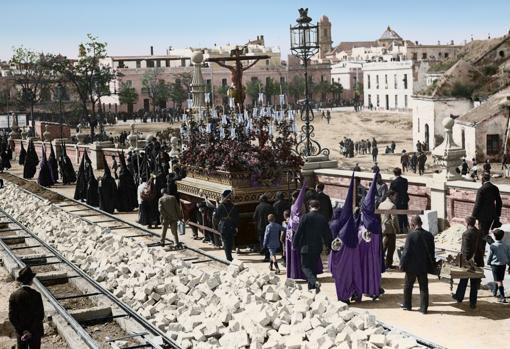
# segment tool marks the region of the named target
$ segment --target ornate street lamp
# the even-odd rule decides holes
[[[312,19],[308,15],[308,9],[301,8],[299,11],[300,16],[296,21],[298,25],[290,26],[290,30],[291,52],[303,61],[304,68],[305,88],[305,97],[300,116],[304,124],[301,128],[303,134],[297,145],[297,150],[300,155],[305,156],[313,156],[321,154],[329,156],[330,150],[322,147],[317,141],[312,139],[314,135],[314,128],[311,124],[314,118],[312,107],[310,103],[308,73],[308,60],[319,51],[319,27],[317,23],[311,23]]]

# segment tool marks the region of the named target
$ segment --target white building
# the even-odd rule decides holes
[[[335,82],[341,84],[343,88],[343,99],[349,99],[353,98],[355,89],[358,82],[362,83],[363,74],[362,70],[363,62],[341,62],[331,66],[331,83]]]
[[[444,130],[442,124],[443,119],[451,116],[449,114],[458,115],[463,115],[473,108],[472,100],[449,97],[413,96],[412,96],[413,139],[413,148],[418,141],[428,145],[428,149],[432,149],[441,143],[444,138]],[[460,145],[465,143],[463,142],[457,144]]]
[[[364,104],[365,108],[369,108],[385,110],[406,110],[410,108],[410,98],[413,93],[414,82],[413,75],[413,61],[391,61],[385,62],[364,63],[363,70]]]

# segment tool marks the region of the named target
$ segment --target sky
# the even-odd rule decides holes
[[[149,55],[150,46],[154,46],[154,54],[164,54],[169,46],[176,48],[195,47],[210,47],[216,44],[243,44],[259,35],[264,35],[267,46],[279,46],[285,56],[289,51],[289,25],[295,23],[299,7],[309,7],[309,15],[316,21],[323,15],[327,15],[332,23],[332,37],[334,45],[342,41],[361,41],[378,39],[388,24],[405,39],[433,44],[438,41],[462,43],[466,40],[500,36],[510,31],[510,0],[363,0],[308,0],[236,0],[80,0],[0,0],[1,25],[0,34],[0,60],[8,60],[12,55],[13,47],[23,46],[37,51],[61,53],[70,57],[76,57],[78,44],[86,40],[86,34],[90,33],[108,43],[108,54],[113,55]]]

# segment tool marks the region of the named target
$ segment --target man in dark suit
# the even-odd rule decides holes
[[[324,185],[323,183],[319,183],[316,187],[316,193],[317,191],[316,199],[319,201],[320,205],[319,213],[323,215],[327,220],[329,222],[331,219],[333,212],[333,210],[330,197],[326,194],[324,192]]]
[[[472,259],[476,252],[480,237],[479,230],[475,228],[476,218],[469,216],[465,220],[467,230],[463,233],[462,238],[461,252],[464,265],[468,265],[470,259]],[[474,309],[476,307],[478,290],[480,285],[481,279],[477,278],[471,278],[469,279],[465,278],[460,280],[456,292],[451,297],[459,303],[463,301],[468,281],[470,281],[470,308]],[[483,259],[474,260],[476,266],[483,266]]]
[[[9,319],[16,331],[17,337],[17,349],[39,349],[41,346],[41,339],[44,334],[43,323],[44,315],[44,311],[42,299],[40,293],[30,287],[35,276],[30,267],[25,267],[20,270],[17,280],[21,283],[21,287],[11,294],[9,301]]]
[[[233,192],[230,190],[225,190],[222,194],[222,200],[214,212],[213,217],[213,224],[220,232],[226,258],[229,262],[233,260],[232,254],[232,250],[234,243],[234,239],[237,232],[240,220],[239,211],[232,201],[232,196]]]
[[[411,222],[413,230],[407,236],[404,249],[400,261],[400,269],[405,271],[404,296],[404,300],[401,306],[404,310],[412,310],[412,289],[417,278],[420,290],[420,299],[421,303],[420,310],[423,314],[427,314],[429,300],[428,281],[427,274],[435,260],[435,253],[434,238],[431,233],[422,228],[422,222],[420,216],[414,216]]]
[[[290,209],[290,205],[289,201],[285,199],[285,196],[283,192],[277,192],[276,195],[276,200],[274,204],[273,205],[274,213],[276,218],[276,222],[281,225],[283,223],[285,210],[286,210]]]
[[[260,249],[264,254],[264,262],[269,262],[269,251],[263,248],[263,244],[265,231],[266,227],[268,224],[268,214],[274,214],[274,210],[272,205],[268,201],[266,194],[262,194],[259,199],[259,204],[257,205],[253,214],[253,218],[255,222],[260,244]]]
[[[396,178],[390,183],[390,189],[397,193],[397,197],[396,208],[401,209],[407,210],[409,206],[408,205],[409,200],[408,191],[408,180],[402,177],[401,176],[402,172],[400,168],[394,168],[393,172]],[[408,219],[407,215],[398,215],[399,226],[400,232],[407,232],[409,227]]]
[[[483,259],[485,252],[485,248],[489,231],[491,228],[497,228],[501,226],[499,219],[502,209],[502,201],[498,187],[490,182],[490,174],[485,172],[482,176],[482,186],[478,189],[475,202],[472,213],[472,216],[477,219],[480,232],[480,237],[481,239],[476,252],[475,260],[480,261],[484,265]]]
[[[301,220],[297,231],[293,238],[293,247],[300,251],[301,259],[301,264],[302,270],[307,279],[309,290],[315,289],[316,293],[320,292],[320,285],[317,281],[317,275],[316,266],[324,245],[329,249],[331,245],[332,238],[328,222],[319,212],[320,208],[320,203],[316,200],[311,200],[309,204],[310,212],[304,215]]]

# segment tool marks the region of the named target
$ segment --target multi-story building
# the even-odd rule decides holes
[[[397,110],[410,109],[409,101],[414,89],[413,69],[413,65],[412,61],[391,61],[389,62],[381,62],[365,63],[363,67],[364,97],[364,107],[372,109]]]
[[[343,92],[342,97],[345,100],[352,100],[354,97],[354,93],[358,83],[362,84],[363,80],[363,62],[353,62],[348,61],[337,63],[331,66],[331,82],[341,84],[343,88]]]

